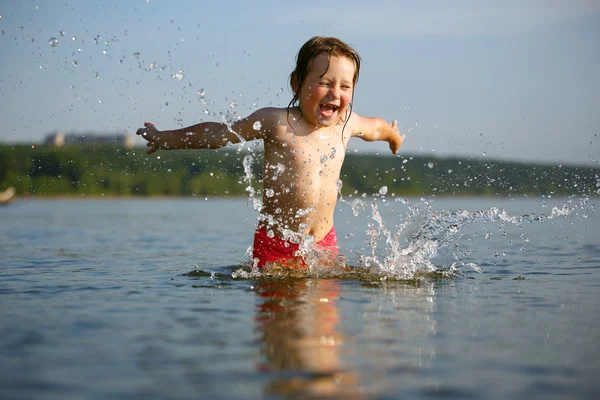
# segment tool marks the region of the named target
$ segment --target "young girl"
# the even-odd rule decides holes
[[[368,141],[387,141],[392,152],[396,154],[404,139],[400,134],[395,120],[391,125],[379,118],[364,118],[352,111],[354,88],[359,76],[360,56],[353,48],[336,38],[314,37],[303,45],[297,56],[296,69],[290,74],[290,85],[295,95],[287,108],[263,108],[229,126],[224,123],[207,122],[176,130],[160,131],[150,122],[136,132],[147,140],[149,154],[161,149],[214,149],[223,147],[230,143],[262,139],[264,143],[263,188],[263,204],[254,238],[253,256],[255,265],[262,268],[267,263],[285,267],[307,267],[302,258],[307,246],[314,247],[336,254],[338,248],[333,219],[338,193],[338,182],[347,144],[352,136]]]

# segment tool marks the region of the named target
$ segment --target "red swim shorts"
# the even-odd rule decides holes
[[[255,232],[253,246],[253,259],[259,259],[257,266],[261,269],[266,263],[277,262],[284,263],[289,260],[296,259],[303,259],[299,256],[295,255],[299,248],[299,244],[286,241],[276,236],[269,237],[265,228],[258,228]],[[338,254],[338,244],[336,232],[333,226],[329,233],[317,243],[323,249],[334,254]]]

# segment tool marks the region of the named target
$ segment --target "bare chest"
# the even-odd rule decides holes
[[[298,178],[300,179],[308,175],[329,176],[332,174],[339,175],[344,159],[345,153],[345,144],[342,140],[341,136],[333,131],[317,132],[303,136],[287,133],[278,135],[272,143],[265,143],[265,161],[270,164],[282,164],[292,173],[298,174]]]

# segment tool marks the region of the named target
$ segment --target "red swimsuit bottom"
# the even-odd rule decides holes
[[[301,260],[301,266],[306,267],[301,257],[295,254],[299,248],[299,244],[290,242],[282,239],[276,236],[269,237],[265,228],[258,228],[255,232],[253,246],[253,259],[258,259],[257,267],[261,268],[267,263],[277,262],[285,266],[292,266],[297,265],[297,260]],[[316,244],[321,248],[334,254],[338,254],[338,244],[336,232],[333,226],[329,233]]]

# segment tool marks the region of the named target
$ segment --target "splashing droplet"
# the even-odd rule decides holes
[[[326,155],[322,155],[320,158],[320,162],[323,163],[324,163],[328,161],[328,156]]]
[[[262,127],[262,125],[260,121],[256,121],[255,123],[254,121],[253,128],[254,130],[259,131]]]
[[[426,165],[431,169],[433,169],[434,165],[434,163],[432,162],[430,162]]]
[[[275,194],[273,190],[271,189],[267,189],[265,193],[266,193],[266,196],[270,198],[274,196]]]
[[[330,153],[329,158],[332,159],[335,157],[336,153],[336,149],[337,148],[333,147],[330,149]]]
[[[184,74],[182,70],[181,70],[176,73],[172,75],[172,78],[177,79],[180,81],[182,81],[184,77]]]
[[[379,190],[379,194],[382,195],[382,196],[387,194],[388,190],[387,186],[382,186]]]
[[[52,37],[48,40],[48,44],[52,47],[56,47],[59,43],[58,39],[54,37]]]

